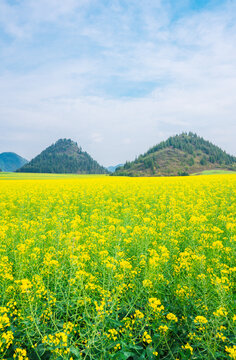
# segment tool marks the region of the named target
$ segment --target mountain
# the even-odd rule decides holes
[[[46,173],[62,173],[85,174],[104,174],[108,173],[106,169],[98,164],[87,152],[82,151],[81,147],[78,147],[77,143],[69,139],[60,139],[54,144],[53,144],[47,148],[38,155],[27,164],[16,171],[21,172]]]
[[[236,170],[236,157],[229,155],[218,147],[198,136],[190,132],[191,133],[184,133],[171,137],[148,150],[145,154],[139,156],[138,158],[131,162],[126,162],[123,167],[119,168],[111,175],[120,176],[167,176],[188,175],[206,170],[217,169],[232,170]]]
[[[15,153],[11,152],[4,152],[0,154],[0,167],[2,171],[10,172],[14,172],[15,171],[24,165],[28,162],[27,160],[20,156]]]
[[[117,168],[124,166],[124,164],[117,164],[119,165],[111,166],[110,166],[106,168],[109,172],[113,173]]]

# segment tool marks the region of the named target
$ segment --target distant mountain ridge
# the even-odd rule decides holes
[[[107,170],[112,173],[118,168],[124,166],[124,164],[117,164],[119,165],[111,166],[107,167]]]
[[[112,175],[117,176],[169,176],[188,175],[206,170],[217,169],[236,170],[236,157],[228,154],[217,146],[191,132],[173,136],[153,147],[144,154],[139,156],[138,158],[131,162],[126,162],[123,167],[117,169]]]
[[[0,154],[0,169],[5,172],[13,172],[15,171],[27,163],[28,163],[28,160],[25,159],[17,154],[13,152],[4,152]]]
[[[100,165],[86,152],[82,151],[81,147],[78,147],[77,143],[69,139],[60,139],[55,143],[50,146],[43,151],[37,156],[24,166],[17,170],[19,172],[46,173],[61,173],[84,174],[107,174],[108,172],[104,167]]]

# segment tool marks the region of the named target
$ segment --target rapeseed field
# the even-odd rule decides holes
[[[30,360],[39,359],[180,359],[236,359],[235,332],[236,317],[235,310],[235,255],[236,229],[235,211],[236,175],[222,175],[168,178],[122,178],[101,176],[32,178],[15,176],[8,179],[6,175],[0,183],[0,359]]]

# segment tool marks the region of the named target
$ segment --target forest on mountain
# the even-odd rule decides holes
[[[21,172],[44,173],[60,173],[83,174],[105,174],[109,172],[105,168],[98,164],[87,152],[83,151],[81,147],[78,147],[77,143],[69,139],[60,139],[54,144],[53,144],[47,148],[40,154],[30,161],[30,162],[16,171]]]
[[[145,154],[141,155],[132,162],[126,162],[123,167],[119,167],[112,175],[117,176],[165,176],[188,175],[206,170],[215,169],[236,170],[236,158],[233,156],[228,154],[217,146],[191,132],[173,136],[149,149]]]

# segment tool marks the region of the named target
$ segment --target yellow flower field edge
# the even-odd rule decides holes
[[[143,178],[79,177],[32,180],[2,180],[0,184],[0,359],[32,360],[39,359],[130,359],[236,359],[235,332],[235,253],[236,231],[235,211],[236,175],[213,175],[209,177]]]

